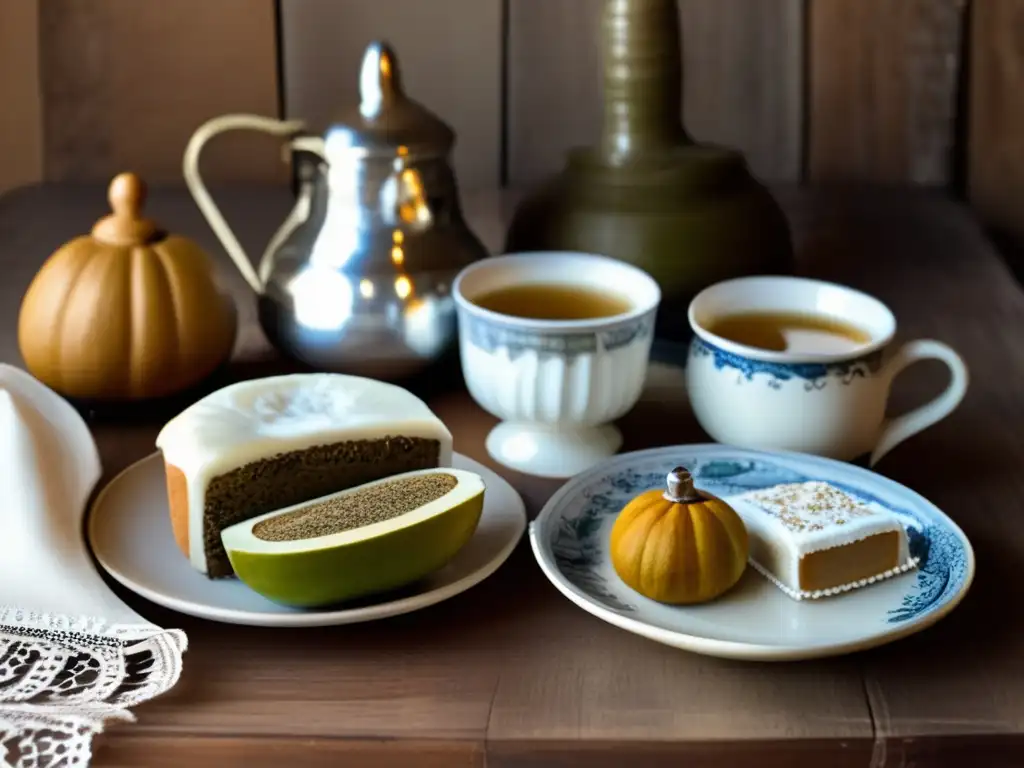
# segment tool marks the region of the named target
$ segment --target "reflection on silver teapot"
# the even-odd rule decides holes
[[[364,54],[360,75],[360,104],[328,128],[323,137],[307,134],[303,121],[284,121],[252,115],[225,115],[206,122],[192,136],[184,155],[184,176],[194,199],[225,249],[259,297],[259,319],[268,337],[279,349],[316,368],[395,380],[419,373],[451,349],[456,339],[456,319],[450,284],[461,268],[489,254],[463,218],[456,180],[449,159],[455,136],[451,128],[421,105],[404,95],[396,56],[385,43],[373,43]],[[294,207],[267,247],[258,267],[254,267],[208,192],[197,168],[202,147],[217,134],[234,129],[258,130],[286,138],[296,167],[299,187]]]

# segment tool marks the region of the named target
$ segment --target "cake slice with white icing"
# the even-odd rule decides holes
[[[728,501],[745,522],[750,536],[750,563],[788,595],[797,600],[817,598],[841,593],[897,575],[915,567],[918,561],[911,557],[906,529],[898,517],[876,503],[864,504],[845,492],[825,482],[813,481],[779,485],[730,497]]]
[[[397,386],[365,378],[337,374],[315,373],[269,377],[232,384],[199,400],[166,424],[156,440],[164,459],[171,520],[176,542],[195,568],[213,578],[233,575],[220,535],[222,529],[256,516],[397,474],[452,465],[452,434],[420,398]]]

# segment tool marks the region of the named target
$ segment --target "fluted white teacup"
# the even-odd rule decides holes
[[[644,386],[654,332],[655,317],[661,296],[657,282],[647,273],[624,262],[607,257],[575,252],[538,252],[491,257],[472,264],[460,273],[452,286],[458,314],[461,366],[468,390],[479,405],[502,421],[490,432],[485,443],[490,456],[507,467],[533,475],[567,478],[615,454],[621,446],[622,434],[612,423],[634,407]],[[473,302],[498,288],[524,284],[557,284],[605,290],[629,301],[627,310],[619,314],[584,320],[555,320],[526,318],[496,313]]]

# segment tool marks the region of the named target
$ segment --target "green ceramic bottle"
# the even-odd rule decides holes
[[[506,251],[576,250],[613,256],[643,268],[658,280],[664,294],[657,330],[660,338],[682,341],[690,337],[685,314],[690,299],[708,284],[739,275],[790,272],[792,263],[792,242],[787,220],[768,190],[752,176],[741,153],[727,148],[695,143],[682,124],[682,67],[677,0],[604,0],[602,24],[603,33],[604,115],[599,146],[572,150],[562,172],[533,191],[517,208],[507,234]]]

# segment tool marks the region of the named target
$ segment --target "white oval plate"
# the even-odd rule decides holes
[[[456,453],[453,458],[453,466],[480,474],[486,485],[483,514],[472,538],[448,565],[411,587],[378,602],[370,600],[337,608],[314,610],[292,608],[269,601],[236,579],[211,580],[192,568],[175,543],[170,524],[163,465],[160,455],[156,452],[125,469],[108,484],[98,496],[90,512],[87,535],[93,551],[102,568],[125,587],[155,603],[186,614],[226,623],[285,627],[340,625],[363,622],[415,611],[440,602],[469,589],[492,574],[509,557],[526,528],[526,513],[521,497],[505,480],[478,462]]]
[[[621,455],[571,479],[554,495],[530,527],[530,541],[537,561],[551,582],[576,605],[613,625],[664,644],[707,655],[761,661],[806,659],[842,654],[881,645],[922,630],[948,614],[963,598],[973,579],[975,563],[972,547],[959,527],[930,502],[908,488],[868,470],[832,460],[793,453],[752,451],[707,444],[659,448]],[[749,566],[737,587],[715,601],[700,606],[676,607],[657,603],[634,592],[619,579],[609,561],[607,542],[614,519],[627,501],[641,491],[663,484],[666,473],[679,464],[690,468],[699,487],[722,497],[786,482],[827,481],[864,500],[877,502],[899,515],[908,528],[912,554],[922,557],[918,570],[835,597],[811,601],[793,601]]]

